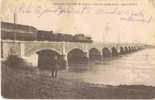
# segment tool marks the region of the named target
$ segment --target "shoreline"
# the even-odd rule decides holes
[[[3,98],[18,99],[67,99],[150,99],[155,98],[155,87],[151,86],[139,85],[121,85],[117,86],[107,85],[102,85],[89,83],[83,82],[77,82],[76,80],[72,80],[61,78],[51,78],[46,76],[42,74],[37,75],[39,74],[34,73],[34,71],[19,69],[8,68],[8,67],[3,65],[2,68],[2,85],[1,83],[2,89],[2,94]]]

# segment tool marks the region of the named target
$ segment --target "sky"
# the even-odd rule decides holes
[[[92,37],[94,41],[103,42],[140,42],[144,43],[155,44],[155,0],[64,0],[9,0],[3,0],[1,5],[2,11],[1,15],[2,21],[14,22],[14,13],[16,17],[15,22],[19,24],[30,25],[35,27],[40,30],[44,30],[72,34],[76,34],[81,33]]]

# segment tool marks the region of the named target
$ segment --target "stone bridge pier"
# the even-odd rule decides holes
[[[75,42],[77,43],[71,42],[58,42],[38,41],[18,41],[4,40],[2,41],[1,42],[1,58],[6,59],[10,54],[14,54],[19,56],[25,59],[26,62],[35,67],[39,67],[41,69],[45,69],[49,67],[49,61],[53,60],[54,58],[54,56],[58,56],[59,58],[61,68],[65,68],[68,69],[70,65],[71,66],[87,64],[91,62],[94,62],[103,60],[107,57],[116,56],[124,54],[133,52],[141,49],[146,47],[142,44],[134,44],[124,43],[119,44],[111,43],[107,44],[101,43],[81,43]]]

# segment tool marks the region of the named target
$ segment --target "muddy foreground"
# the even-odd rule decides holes
[[[33,99],[53,99],[51,98],[58,99],[91,99],[100,99],[104,98],[108,99],[113,98],[119,99],[132,98],[137,98],[135,99],[141,98],[145,99],[150,98],[155,98],[155,87],[150,86],[138,85],[122,85],[118,86],[104,85],[98,85],[87,83],[82,82],[78,82],[74,80],[69,80],[62,78],[52,79],[46,75],[42,74],[38,74],[34,71],[30,70],[16,69],[8,68],[7,66],[3,65],[1,69],[2,73],[2,79],[1,90],[2,88],[1,95],[5,98],[9,98],[13,99],[17,98],[24,99],[28,98]]]

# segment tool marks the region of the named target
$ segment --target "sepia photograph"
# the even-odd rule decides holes
[[[1,56],[1,98],[4,99],[155,99],[155,0],[1,0],[1,44],[1,48],[0,52]]]

